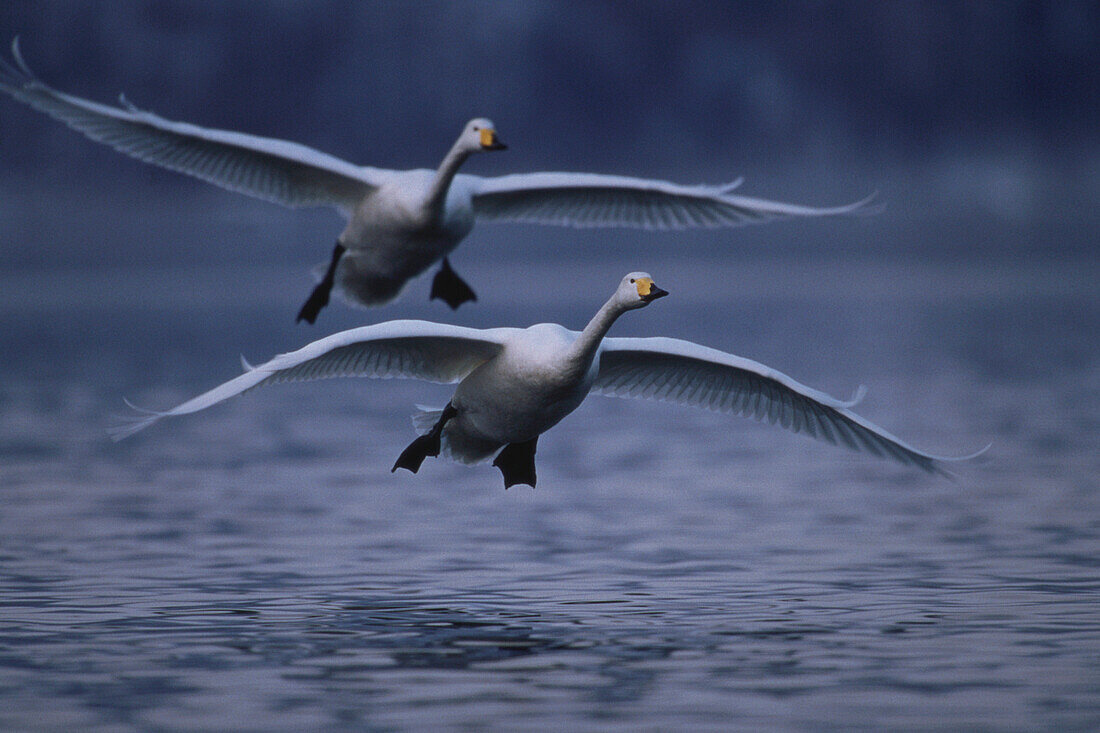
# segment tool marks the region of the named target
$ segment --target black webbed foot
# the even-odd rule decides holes
[[[456,415],[457,411],[449,402],[443,410],[439,419],[429,432],[416,438],[400,455],[392,468],[391,473],[402,467],[416,474],[424,460],[428,456],[436,457],[441,453],[441,435],[446,422]]]
[[[493,465],[499,468],[503,476],[506,489],[517,484],[526,484],[534,488],[536,484],[535,457],[537,437],[528,441],[509,444],[501,451],[493,461]]]
[[[449,263],[448,258],[444,257],[440,269],[433,280],[430,296],[430,300],[438,298],[444,300],[452,309],[456,309],[464,302],[477,300],[476,293],[454,272]]]
[[[439,455],[441,448],[441,440],[438,434],[428,434],[416,438],[400,455],[392,468],[391,473],[400,468],[407,469],[413,473],[417,473],[424,459],[429,456],[435,457]]]
[[[328,304],[331,291],[334,285],[335,272],[339,262],[346,249],[343,245],[337,243],[334,248],[331,261],[325,275],[315,287],[297,315],[296,322],[306,320],[310,325],[314,323],[320,311]]]

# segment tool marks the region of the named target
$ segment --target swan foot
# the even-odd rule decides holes
[[[334,248],[331,261],[325,275],[315,287],[297,315],[296,322],[306,320],[310,325],[314,323],[320,311],[328,304],[331,291],[334,285],[335,274],[337,266],[346,248],[338,242]]]
[[[509,444],[497,455],[492,464],[500,469],[504,479],[505,489],[517,484],[526,484],[534,488],[536,484],[535,459],[537,436],[536,438],[520,443]]]
[[[476,293],[454,272],[449,263],[448,258],[444,257],[441,268],[433,280],[430,296],[430,300],[438,298],[447,303],[452,309],[456,309],[464,302],[477,300]]]
[[[400,455],[392,468],[391,473],[395,472],[399,468],[407,469],[413,473],[417,473],[424,459],[429,456],[436,457],[441,453],[441,435],[446,422],[457,414],[457,410],[449,403],[443,410],[439,419],[429,432],[416,438]]]

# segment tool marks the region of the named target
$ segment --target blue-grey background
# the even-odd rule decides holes
[[[435,166],[467,118],[491,116],[510,151],[469,160],[470,173],[581,169],[705,183],[745,176],[744,193],[810,204],[844,204],[876,190],[887,208],[873,217],[810,220],[719,232],[655,233],[480,225],[452,259],[481,299],[456,313],[427,302],[428,280],[413,282],[399,302],[370,312],[332,305],[311,329],[292,320],[342,223],[329,211],[287,211],[126,159],[9,100],[0,98],[0,727],[7,729],[627,729],[1094,729],[1100,725],[1100,498],[1100,296],[1100,100],[1100,4],[1083,2],[731,3],[691,2],[336,3],[14,2],[0,6],[0,41],[19,35],[27,62],[49,84],[103,102],[126,97],[168,118],[294,140],[356,162],[389,167]],[[430,462],[416,477],[388,473],[411,434],[411,405],[446,401],[445,387],[355,380],[270,389],[114,445],[104,435],[123,398],[163,408],[236,374],[238,353],[255,362],[345,327],[412,316],[487,327],[550,320],[579,328],[628,269],[650,270],[672,296],[615,324],[616,335],[676,335],[759,360],[841,397],[866,383],[862,414],[916,445],[949,454],[994,444],[985,461],[960,466],[956,482],[934,479],[743,420],[670,406],[594,398],[539,442],[539,488],[502,491],[496,470]]]

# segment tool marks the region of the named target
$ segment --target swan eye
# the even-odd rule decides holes
[[[637,281],[633,278],[631,278],[630,281],[632,284],[636,282]]]

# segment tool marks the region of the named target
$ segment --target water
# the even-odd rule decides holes
[[[442,403],[447,388],[410,382],[353,380],[264,389],[192,418],[166,423],[117,446],[103,432],[124,396],[151,407],[165,407],[235,374],[238,352],[256,361],[335,329],[397,316],[451,317],[423,302],[425,282],[382,315],[334,307],[313,331],[290,323],[306,288],[300,267],[11,273],[0,288],[0,492],[0,728],[15,730],[591,729],[1086,730],[1100,728],[1100,450],[1100,317],[1094,261],[1007,264],[710,259],[690,268],[668,255],[641,262],[673,296],[620,320],[616,335],[674,334],[756,358],[818,388],[846,397],[861,383],[871,388],[860,412],[910,442],[937,452],[964,452],[994,441],[987,460],[960,467],[955,482],[929,477],[741,419],[643,402],[593,398],[539,442],[539,487],[503,490],[496,469],[429,461],[416,477],[388,470],[413,433],[407,417],[414,402]],[[483,257],[461,268],[483,300],[453,320],[477,325],[520,324],[549,318],[579,327],[625,270],[617,255],[578,269],[568,262]]]

